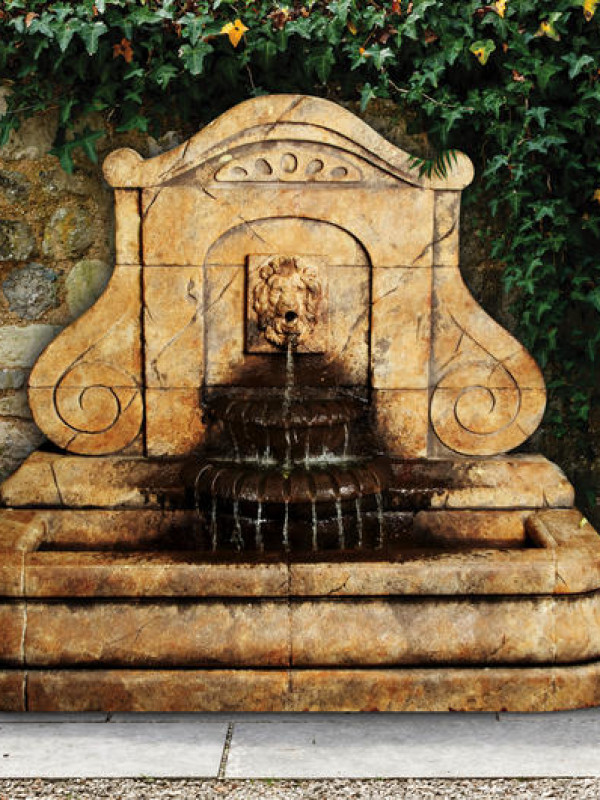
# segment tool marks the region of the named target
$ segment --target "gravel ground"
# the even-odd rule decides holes
[[[273,800],[354,800],[359,797],[375,800],[430,800],[434,798],[447,798],[451,800],[473,800],[477,798],[514,798],[521,800],[588,798],[595,800],[600,796],[600,778],[582,779],[542,779],[446,780],[442,779],[366,780],[340,780],[336,779],[292,781],[288,780],[133,780],[82,779],[62,780],[0,780],[0,800],[31,800],[39,798],[49,798],[59,800],[197,800]]]

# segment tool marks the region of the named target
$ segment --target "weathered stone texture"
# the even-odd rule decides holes
[[[95,303],[106,287],[112,273],[112,269],[106,262],[95,259],[85,259],[77,262],[69,272],[65,280],[66,302],[72,319],[75,319]]]
[[[36,263],[31,263],[22,268],[12,270],[2,284],[2,289],[9,305],[10,310],[22,319],[27,320],[38,319],[48,310],[58,305],[57,288],[57,273],[53,270]]]
[[[46,225],[42,246],[43,254],[59,260],[83,254],[93,242],[94,232],[88,212],[81,208],[60,207],[53,215]]]
[[[31,255],[35,247],[35,240],[34,235],[30,227],[26,222],[18,220],[0,219],[0,261],[17,261],[25,259]]]
[[[29,194],[30,188],[30,182],[24,174],[15,170],[10,170],[0,169],[0,192],[10,203],[21,202],[26,200]]]

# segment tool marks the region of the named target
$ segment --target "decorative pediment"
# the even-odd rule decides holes
[[[335,103],[321,98],[292,95],[274,95],[255,98],[237,106],[207,126],[185,143],[162,155],[146,160],[131,148],[118,150],[109,155],[104,164],[104,173],[109,184],[116,188],[140,188],[163,185],[177,179],[209,162],[228,156],[235,148],[255,144],[268,147],[275,142],[295,143],[283,155],[296,155],[296,143],[306,143],[313,147],[318,143],[319,148],[333,147],[359,157],[381,171],[415,187],[435,189],[458,190],[469,184],[473,176],[473,168],[469,159],[460,152],[444,178],[422,175],[412,164],[411,155],[390,143],[350,112]],[[346,177],[340,168],[348,166],[343,162],[330,165],[332,170],[340,169],[331,179],[337,182],[353,181],[356,173],[351,170]],[[250,168],[243,162],[234,177],[235,181],[248,180],[240,170],[245,169],[249,176],[256,174],[256,163]],[[285,166],[273,164],[265,158],[274,173],[288,175]],[[312,164],[313,174],[318,176],[317,165]],[[284,163],[290,169],[293,162],[288,158]],[[226,169],[222,176],[232,174]],[[262,163],[257,170],[267,168]],[[316,160],[312,157],[305,166]]]
[[[220,183],[227,182],[243,182],[328,183],[353,183],[362,181],[362,172],[356,163],[356,159],[345,158],[334,148],[321,148],[296,142],[273,142],[266,148],[236,157],[226,153],[220,160],[225,162],[214,175],[214,180]]]

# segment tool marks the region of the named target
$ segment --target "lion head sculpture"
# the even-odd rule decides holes
[[[258,328],[272,344],[283,346],[293,339],[296,344],[300,344],[308,338],[317,324],[322,296],[322,286],[315,266],[303,264],[293,257],[272,257],[258,270],[259,280],[253,290],[253,306],[258,318]]]

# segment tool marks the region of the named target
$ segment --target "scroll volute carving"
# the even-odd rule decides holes
[[[452,451],[467,455],[494,455],[513,449],[526,440],[539,426],[544,412],[546,395],[543,377],[536,363],[523,346],[483,311],[470,294],[463,282],[457,266],[435,270],[434,342],[433,347],[434,389],[431,397],[430,412],[432,426],[440,442]]]
[[[98,455],[118,452],[133,442],[139,433],[143,417],[143,405],[141,389],[140,304],[140,266],[117,267],[105,292],[94,306],[59,335],[40,356],[30,376],[29,401],[36,424],[57,445],[73,453]]]

